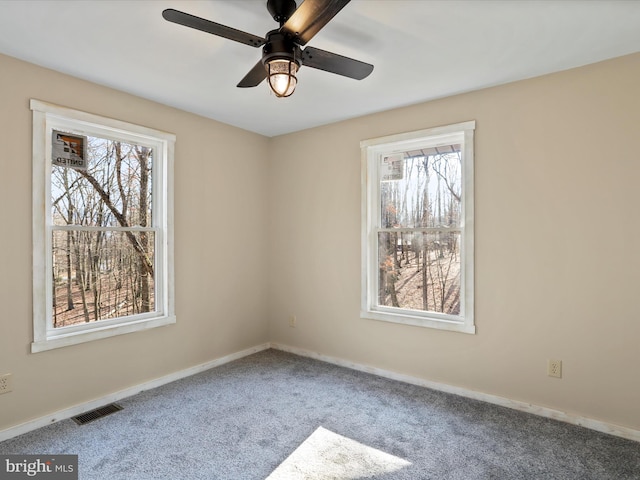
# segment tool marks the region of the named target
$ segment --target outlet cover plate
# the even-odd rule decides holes
[[[552,359],[548,360],[548,376],[559,378],[562,378],[562,361],[560,360],[555,360]]]
[[[0,375],[0,394],[8,393],[12,391],[12,374],[2,374],[4,375]]]

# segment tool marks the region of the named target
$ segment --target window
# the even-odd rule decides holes
[[[174,323],[173,284],[172,176],[174,135],[131,124],[32,100],[33,122],[33,308],[34,338],[32,353]]]
[[[363,251],[362,300],[361,317],[475,334],[473,302],[473,137],[475,122],[471,121],[448,126],[368,140],[361,142],[363,169],[362,233]]]

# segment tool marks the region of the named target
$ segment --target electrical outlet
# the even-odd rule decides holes
[[[12,375],[10,374],[3,374],[5,375],[0,375],[0,394],[2,394],[7,393],[12,391]]]
[[[289,318],[289,325],[291,328],[295,328],[297,324],[297,319],[295,315],[291,315]]]
[[[548,376],[559,378],[562,378],[562,361],[560,360],[548,360]]]

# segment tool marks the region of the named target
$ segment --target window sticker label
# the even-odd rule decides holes
[[[386,181],[401,180],[404,175],[404,153],[388,156],[382,157],[381,168],[381,180]]]
[[[83,136],[75,135],[55,130],[52,130],[52,164],[60,166],[73,168],[79,170],[87,170],[87,137]]]

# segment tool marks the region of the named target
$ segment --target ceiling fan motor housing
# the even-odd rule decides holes
[[[301,49],[293,40],[289,35],[278,30],[273,30],[266,35],[267,40],[263,48],[262,62],[265,66],[272,60],[280,59],[294,61],[299,67],[301,63]]]

